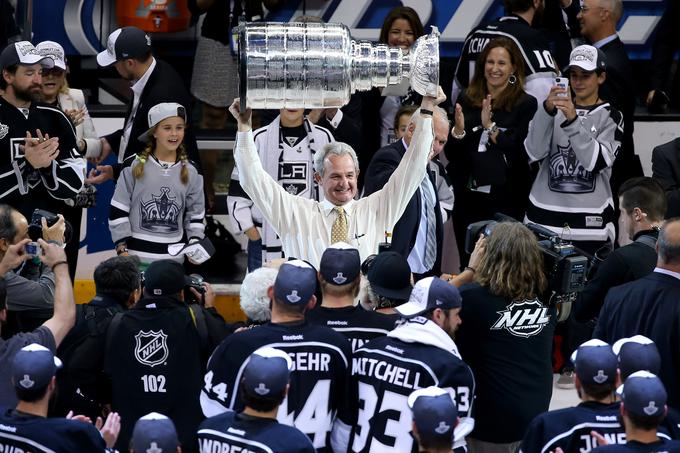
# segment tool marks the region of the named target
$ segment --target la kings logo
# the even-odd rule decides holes
[[[164,363],[168,357],[169,351],[167,344],[167,336],[162,329],[158,331],[140,331],[135,337],[136,343],[134,353],[137,360],[142,364],[152,367]]]
[[[498,312],[500,317],[491,328],[491,330],[499,330],[504,329],[515,336],[525,338],[538,335],[550,321],[550,316],[548,313],[548,308],[536,299],[510,303],[506,310]]]

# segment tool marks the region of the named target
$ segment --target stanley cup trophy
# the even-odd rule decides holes
[[[436,96],[439,82],[439,31],[432,26],[432,32],[418,39],[408,54],[397,48],[351,40],[348,27],[341,24],[256,22],[239,24],[239,92],[241,105],[256,109],[302,108],[338,108],[347,104],[353,92],[400,84],[404,79],[408,79],[413,90],[422,95]]]

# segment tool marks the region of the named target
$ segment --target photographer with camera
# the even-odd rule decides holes
[[[59,216],[57,222],[48,228],[45,218],[34,218],[30,225],[25,217],[18,211],[7,205],[0,205],[0,260],[11,246],[29,238],[33,241],[26,243],[25,252],[31,258],[26,260],[16,269],[10,270],[5,276],[7,291],[7,305],[10,311],[4,335],[5,339],[18,332],[32,331],[52,316],[54,306],[55,288],[55,276],[50,267],[40,260],[41,248],[36,241],[40,236],[45,241],[61,247],[64,242],[65,223],[63,217]]]
[[[515,451],[519,446],[526,428],[534,417],[549,408],[552,391],[552,339],[556,324],[556,308],[548,305],[543,298],[547,285],[541,249],[535,236],[527,227],[518,222],[502,222],[495,225],[484,242],[483,253],[474,272],[474,282],[460,286],[460,294],[465,302],[460,315],[463,322],[457,333],[456,342],[462,355],[474,373],[476,384],[476,405],[475,427],[468,439],[472,451]],[[499,419],[506,420],[501,425]]]
[[[620,210],[619,225],[633,242],[611,252],[599,266],[594,274],[589,280],[583,291],[579,293],[573,307],[575,319],[581,322],[586,322],[598,316],[609,289],[640,278],[650,274],[654,269],[657,259],[655,247],[659,232],[666,210],[666,200],[662,186],[651,177],[636,177],[624,182],[619,189],[619,204]]]
[[[178,434],[184,451],[194,451],[191,447],[195,445],[194,434],[203,417],[199,403],[199,395],[203,382],[203,371],[210,353],[226,334],[225,324],[202,306],[195,304],[187,304],[185,293],[187,287],[192,285],[194,279],[185,275],[181,264],[170,260],[157,260],[150,264],[143,276],[143,296],[131,309],[115,315],[108,328],[104,364],[104,371],[112,379],[111,397],[112,409],[121,414],[122,424],[117,446],[120,451],[127,449],[135,420],[152,411],[163,413],[173,420],[178,429]],[[210,284],[202,282],[205,293],[205,306],[213,307],[215,294]],[[192,291],[194,297],[200,297],[200,293]]]

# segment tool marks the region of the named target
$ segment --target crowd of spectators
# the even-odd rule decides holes
[[[377,88],[355,94],[343,109],[252,111],[236,100],[235,61],[230,48],[230,32],[218,17],[263,19],[262,2],[195,1],[197,9],[206,12],[190,84],[170,64],[155,57],[150,36],[135,26],[112,31],[96,60],[130,82],[131,96],[122,129],[99,138],[81,90],[69,87],[67,58],[61,43],[16,41],[11,26],[2,24],[10,41],[0,55],[0,146],[7,150],[0,169],[0,451],[293,452],[486,452],[680,451],[680,309],[680,237],[677,140],[653,150],[653,177],[644,177],[633,146],[634,89],[631,66],[615,27],[623,12],[622,0],[504,0],[507,16],[475,26],[465,41],[451,87],[438,87],[437,95]],[[202,263],[211,252],[205,231],[205,214],[215,209],[215,151],[198,151],[195,127],[223,130],[230,120],[237,129],[227,207],[235,232],[247,236],[248,272],[241,284],[240,303],[246,322],[226,321],[215,308],[217,294],[210,283],[186,275],[188,266]],[[108,221],[115,256],[99,263],[93,273],[96,295],[88,304],[76,305],[73,286],[83,212],[96,201],[98,184],[115,180]],[[582,289],[570,294],[558,293],[539,229],[564,256],[584,254],[593,264]],[[386,17],[378,41],[408,53],[425,29],[415,9],[396,6]],[[653,109],[664,109],[673,99],[667,75],[654,72],[646,103]],[[549,412],[555,373],[559,387],[576,389],[580,405]],[[658,43],[654,57],[670,65],[673,51]],[[672,4],[661,21],[666,28],[678,10]],[[453,269],[443,264],[452,255],[462,266]],[[319,18],[302,16],[299,22],[319,22]]]

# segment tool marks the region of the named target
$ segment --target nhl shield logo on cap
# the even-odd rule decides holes
[[[140,331],[135,337],[136,344],[134,353],[137,360],[142,364],[152,367],[163,363],[168,358],[169,352],[167,344],[167,336],[162,329],[159,331]]]

